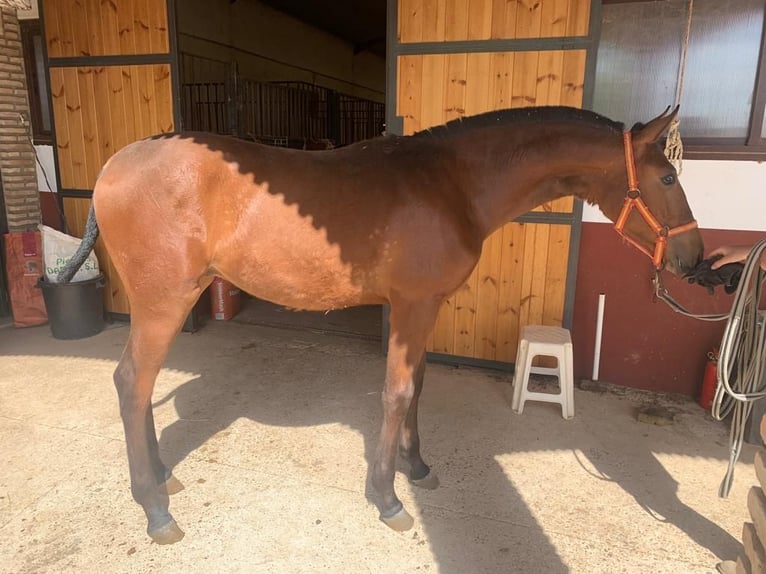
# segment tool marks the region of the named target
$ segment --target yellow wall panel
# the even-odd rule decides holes
[[[169,52],[167,7],[166,0],[127,0],[111,1],[89,0],[42,0],[42,8],[45,20],[45,35],[50,58],[115,55],[164,54]]]
[[[587,36],[589,30],[590,0],[399,0],[398,39],[402,43],[498,39],[545,38]]]

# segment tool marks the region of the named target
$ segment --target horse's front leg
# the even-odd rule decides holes
[[[401,455],[408,463],[410,468],[409,479],[412,484],[421,488],[434,489],[439,486],[438,477],[423,460],[420,451],[420,442],[418,428],[418,411],[419,399],[422,391],[426,362],[426,354],[424,349],[413,376],[414,386],[414,394],[401,430],[399,450]]]
[[[379,497],[380,519],[394,530],[403,531],[412,527],[413,520],[396,495],[394,488],[396,453],[402,434],[403,424],[416,394],[416,378],[424,353],[425,344],[434,324],[440,301],[435,299],[425,302],[391,301],[391,311],[389,316],[390,330],[385,384],[382,396],[383,410],[383,422],[372,473],[372,484]]]

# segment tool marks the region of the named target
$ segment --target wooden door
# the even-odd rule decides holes
[[[42,0],[42,12],[54,129],[54,145],[58,184],[69,233],[82,237],[94,185],[100,169],[111,155],[129,143],[152,135],[174,131],[175,126],[172,61],[168,0],[121,0],[117,2],[102,2],[98,0]],[[128,301],[121,283],[99,239],[95,250],[101,267],[108,280],[105,296],[105,308],[112,313],[129,314]]]
[[[396,59],[396,113],[406,135],[463,116],[497,109],[541,105],[583,106],[586,83],[586,68],[595,51],[595,40],[590,28],[594,17],[589,0],[398,0],[396,22],[397,37],[390,52]],[[464,285],[443,305],[427,349],[432,353],[464,362],[514,362],[520,327],[527,324],[571,325],[571,311],[566,304],[574,289],[574,262],[577,246],[573,231],[579,230],[579,207],[571,197],[547,203],[498,230],[486,240],[480,262]]]

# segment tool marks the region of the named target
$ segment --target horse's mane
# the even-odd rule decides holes
[[[539,107],[518,108],[492,111],[469,117],[452,120],[442,125],[429,128],[415,133],[415,137],[452,135],[479,128],[516,123],[569,122],[600,126],[621,132],[624,128],[624,124],[612,120],[604,116],[588,110],[562,106],[543,106]]]

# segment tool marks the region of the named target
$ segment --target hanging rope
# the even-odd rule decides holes
[[[677,115],[671,123],[668,133],[664,152],[667,158],[676,169],[679,175],[682,171],[683,145],[680,134],[679,127],[680,122]],[[682,48],[682,52],[679,66],[678,79],[676,94],[676,106],[680,105],[682,97],[685,70],[692,19],[694,0],[689,0],[689,5],[687,19],[687,23]]]
[[[766,240],[762,240],[753,247],[747,258],[722,340],[717,369],[718,384],[711,413],[716,420],[722,420],[733,412],[730,433],[730,458],[726,474],[720,487],[719,497],[727,497],[732,486],[734,469],[743,445],[746,425],[751,413],[753,401],[766,396],[766,311],[760,309],[766,273],[760,266],[761,257],[766,250]]]

